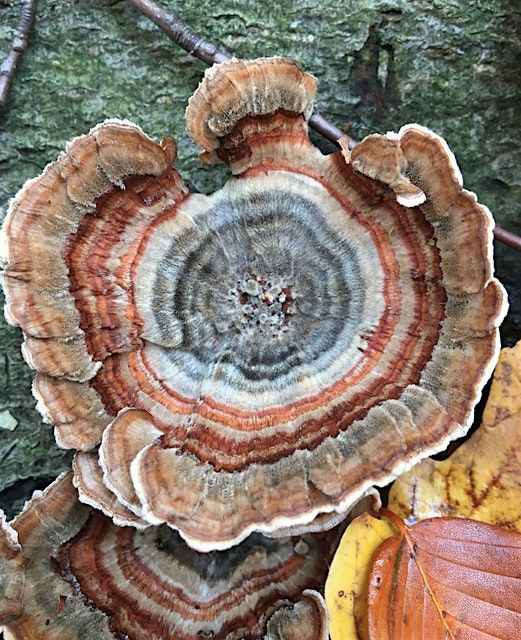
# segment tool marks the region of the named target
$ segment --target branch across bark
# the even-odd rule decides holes
[[[175,14],[167,12],[152,0],[127,0],[156,24],[169,38],[188,52],[208,64],[220,63],[230,60],[233,56],[229,51],[222,47],[209,42],[195,32]],[[309,125],[322,136],[337,145],[340,138],[347,138],[347,144],[350,150],[356,146],[356,141],[351,138],[343,131],[330,122],[320,113],[314,112],[309,119]],[[495,239],[521,252],[521,237],[496,225],[494,229]]]
[[[14,37],[10,52],[0,67],[0,110],[3,108],[7,100],[14,77],[17,65],[27,48],[29,36],[34,26],[36,7],[36,0],[24,0],[20,19],[17,30]]]

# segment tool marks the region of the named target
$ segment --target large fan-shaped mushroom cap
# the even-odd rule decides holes
[[[281,529],[331,523],[374,484],[383,485],[419,459],[441,449],[470,426],[475,405],[498,354],[498,326],[505,312],[505,293],[492,274],[492,216],[464,188],[453,156],[442,139],[418,125],[407,125],[397,134],[369,137],[353,150],[324,156],[308,141],[307,124],[316,82],[291,62],[278,58],[219,65],[208,71],[187,109],[187,128],[209,158],[227,161],[236,176],[211,196],[189,194],[171,164],[176,146],[169,139],[157,145],[135,125],[110,120],[70,144],[66,153],[19,193],[4,226],[5,284],[8,319],[24,328],[26,360],[38,371],[34,387],[41,413],[54,425],[60,445],[89,452],[100,443],[99,470],[90,458],[77,459],[77,469],[91,467],[90,488],[77,479],[83,499],[99,503],[120,522],[133,520],[137,526],[167,522],[198,550],[226,549],[256,530],[271,534]]]
[[[253,640],[327,639],[327,616],[322,598],[316,590],[323,585],[331,557],[335,533],[272,540],[257,534],[230,551],[201,554],[189,548],[175,532],[165,526],[141,532],[132,527],[118,527],[108,518],[80,503],[68,473],[31,501],[11,525],[0,523],[0,569],[8,562],[7,589],[3,588],[5,577],[0,573],[0,625],[5,624],[7,640],[113,640],[117,638],[133,640]],[[5,537],[11,540],[7,546],[1,542]]]

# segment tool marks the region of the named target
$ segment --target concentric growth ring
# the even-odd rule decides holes
[[[306,119],[311,111],[316,81],[289,61],[277,58],[224,64],[209,70],[187,109],[187,128],[208,161],[226,160],[235,176],[211,196],[189,193],[174,168],[175,145],[169,138],[157,145],[132,123],[109,120],[70,144],[66,153],[19,193],[4,226],[5,287],[8,319],[24,329],[24,357],[38,372],[33,389],[43,416],[55,426],[58,444],[85,452],[76,457],[74,478],[82,499],[122,522],[138,527],[167,523],[202,552],[230,547],[257,530],[269,534],[330,526],[373,486],[385,484],[407,466],[441,448],[468,428],[477,400],[498,354],[498,326],[506,310],[503,288],[492,276],[492,217],[463,186],[454,158],[443,139],[414,124],[395,134],[370,136],[355,148],[324,157],[308,140]]]

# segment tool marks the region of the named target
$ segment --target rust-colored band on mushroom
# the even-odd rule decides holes
[[[235,176],[213,195],[189,194],[171,163],[176,151],[172,140],[156,144],[134,125],[109,121],[72,143],[63,156],[23,189],[14,202],[4,228],[8,317],[24,329],[26,360],[38,370],[34,388],[40,411],[55,427],[59,444],[86,452],[99,448],[99,466],[92,455],[76,458],[76,482],[82,498],[117,519],[130,518],[138,525],[167,523],[201,552],[230,547],[256,531],[277,535],[277,531],[324,527],[348,511],[373,484],[383,485],[419,459],[441,449],[470,426],[475,405],[498,354],[498,327],[506,308],[504,291],[492,274],[492,217],[463,186],[453,155],[440,137],[417,125],[406,125],[399,133],[368,137],[353,151],[324,156],[309,142],[306,125],[316,82],[291,62],[277,58],[221,65],[208,72],[187,109],[188,128],[196,141],[228,162]]]
[[[203,160],[212,161],[216,156],[228,161],[236,155],[239,148],[243,145],[251,152],[249,141],[258,134],[276,136],[283,135],[289,127],[307,131],[305,124],[311,115],[317,86],[316,79],[308,73],[304,73],[295,62],[282,58],[260,58],[251,61],[235,60],[210,67],[205,72],[204,78],[189,102],[186,114],[186,124],[189,135],[204,149]],[[248,129],[245,133],[237,134],[236,125],[240,122],[245,123]],[[279,121],[269,118],[275,114],[281,114]],[[247,154],[245,149],[239,155]]]
[[[152,528],[141,532],[131,527],[117,527],[106,517],[79,503],[69,474],[57,480],[43,495],[35,497],[10,527],[2,522],[0,536],[19,534],[21,548],[0,547],[0,563],[16,561],[18,566],[13,575],[25,577],[25,587],[11,598],[17,608],[7,607],[0,596],[0,624],[6,624],[7,637],[19,640],[112,640],[119,637],[137,640],[202,640],[236,640],[240,639],[292,640],[296,638],[323,640],[327,639],[327,618],[322,598],[314,589],[321,588],[331,556],[333,535],[308,536],[270,540],[257,535],[230,551],[201,555],[185,545],[176,533],[166,527]]]

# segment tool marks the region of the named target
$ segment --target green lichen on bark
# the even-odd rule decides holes
[[[339,125],[349,122],[351,136],[358,138],[375,131],[397,130],[405,122],[420,122],[444,136],[456,154],[468,188],[475,191],[503,225],[519,233],[521,192],[519,139],[521,130],[519,103],[521,72],[515,61],[520,52],[518,32],[520,17],[512,14],[514,5],[503,0],[402,0],[280,0],[260,3],[255,0],[163,0],[162,5],[178,14],[206,38],[220,42],[240,57],[283,55],[296,59],[319,80],[318,109]],[[208,192],[221,185],[226,175],[225,167],[206,169],[197,158],[197,150],[184,133],[184,112],[188,98],[201,78],[205,65],[183,52],[128,3],[99,0],[39,0],[36,31],[16,77],[12,93],[0,126],[0,215],[4,216],[8,201],[27,178],[33,177],[64,148],[65,142],[108,117],[127,118],[140,124],[153,138],[172,134],[180,144],[177,165],[191,188]],[[1,322],[0,411],[7,408],[18,424],[14,430],[0,429],[0,491],[21,479],[50,477],[69,464],[70,455],[55,448],[51,429],[40,422],[30,391],[32,374],[20,357],[21,333]],[[501,248],[498,254],[498,274],[509,287],[514,309],[506,326],[508,339],[520,333],[519,258],[513,250]],[[17,21],[20,1],[0,1],[0,57],[6,54]],[[314,137],[324,150],[332,147]]]

